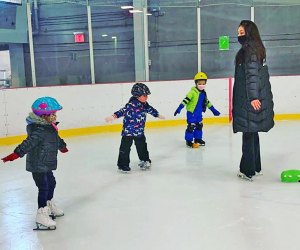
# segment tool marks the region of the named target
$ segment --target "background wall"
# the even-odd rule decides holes
[[[65,3],[49,1],[39,1],[38,10],[39,17],[33,40],[35,52],[36,71],[36,75],[38,86],[42,86],[72,84],[86,84],[91,83],[91,73],[89,43],[88,22],[86,2],[70,2]],[[95,78],[97,83],[118,82],[130,82],[135,80],[135,76],[133,30],[133,15],[121,9],[120,5],[112,6],[98,6],[96,2],[91,8],[95,70]],[[25,55],[27,78],[26,77],[27,86],[31,86],[30,61],[29,47],[27,45],[24,51]],[[74,43],[74,32],[83,32],[85,41],[82,43]]]
[[[156,0],[71,0],[67,1],[59,0],[30,0],[37,86],[47,86],[73,84],[90,84],[92,79],[91,74],[87,4],[91,6],[91,19],[93,35],[93,56],[95,67],[95,78],[97,83],[120,82],[132,82],[136,80],[136,73],[145,68],[135,58],[144,58],[146,53],[139,48],[135,41],[142,37],[144,29],[148,31],[147,35],[149,54],[149,81],[181,80],[191,78],[197,71],[198,56],[197,45],[197,7],[201,9],[201,53],[202,69],[211,77],[229,77],[233,75],[234,57],[240,46],[237,40],[237,28],[241,20],[251,18],[251,7],[254,11],[254,20],[260,30],[260,34],[267,50],[267,59],[271,75],[300,75],[300,44],[300,0],[166,0],[162,1]],[[31,71],[31,63],[27,35],[26,0],[19,6],[4,4],[0,5],[0,50],[9,50],[11,56],[12,80],[13,86],[32,86]],[[132,21],[138,16],[144,14],[132,14],[127,10],[120,9],[122,5],[133,5],[133,3],[143,6],[151,16],[147,16],[147,25],[139,27]],[[219,36],[229,36],[230,45],[228,50],[219,50]],[[86,40],[82,43],[74,43],[74,32],[83,32]]]
[[[63,105],[63,110],[58,112],[58,119],[61,123],[59,127],[62,129],[81,128],[95,126],[102,126],[107,125],[103,119],[123,107],[130,97],[130,91],[133,83],[115,83],[117,84],[82,85],[28,88],[6,89],[0,90],[0,137],[4,137],[18,135],[26,134],[26,126],[25,119],[31,110],[31,105],[36,98],[43,96],[51,96],[56,98]],[[147,83],[152,93],[149,98],[149,103],[158,110],[161,114],[165,115],[167,120],[185,119],[185,110],[179,115],[174,118],[173,113],[187,93],[194,84],[192,80],[185,81],[174,81],[152,82]],[[271,81],[276,114],[300,114],[299,84],[300,76],[290,76],[288,77],[272,77]],[[207,87],[208,98],[212,103],[221,113],[221,117],[229,117],[229,78],[222,79],[209,79]],[[207,110],[203,117],[212,117],[210,110]],[[122,123],[122,119],[117,119],[114,124]],[[147,119],[152,121],[156,119],[149,115]]]
[[[26,6],[24,4],[22,5],[14,5],[6,3],[0,2],[0,50],[3,45],[2,43],[28,43],[27,32]]]

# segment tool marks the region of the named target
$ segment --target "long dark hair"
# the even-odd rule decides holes
[[[266,52],[260,36],[259,31],[255,23],[249,20],[242,20],[240,23],[239,27],[241,26],[245,29],[246,41],[236,55],[236,56],[235,60],[236,64],[240,64],[250,60],[250,57],[254,54],[256,55],[258,60],[262,63],[266,58]]]

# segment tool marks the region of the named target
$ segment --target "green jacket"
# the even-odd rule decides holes
[[[206,108],[210,108],[212,105],[207,98],[206,92],[203,90],[204,91],[199,91],[195,86],[191,88],[191,89],[187,94],[185,98],[182,102],[182,104],[186,106],[187,111],[194,113],[196,107],[201,93],[204,93],[205,95],[204,100],[202,106],[202,112],[205,112]]]

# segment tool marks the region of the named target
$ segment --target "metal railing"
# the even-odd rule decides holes
[[[9,79],[1,79],[0,77],[0,88],[10,88],[11,82],[11,80]]]

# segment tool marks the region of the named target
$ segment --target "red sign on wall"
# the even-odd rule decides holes
[[[84,43],[85,42],[84,33],[82,32],[74,32],[74,39],[75,43]]]

